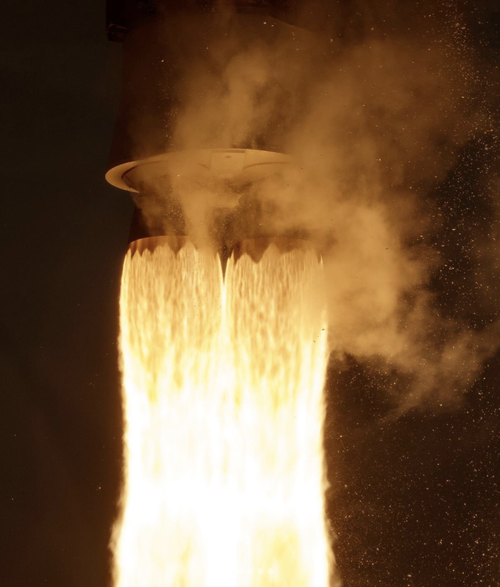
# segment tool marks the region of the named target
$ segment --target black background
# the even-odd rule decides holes
[[[2,153],[0,373],[1,458],[0,463],[0,584],[10,587],[33,585],[98,587],[110,584],[109,536],[119,491],[121,460],[121,416],[117,354],[119,280],[133,206],[127,195],[106,185],[104,176],[119,97],[121,46],[106,41],[104,0],[42,3],[9,3],[2,13]],[[339,567],[346,587],[381,586],[455,587],[500,585],[499,464],[500,356],[491,359],[459,408],[439,411],[435,408],[413,410],[396,419],[387,418],[393,407],[385,391],[388,378],[351,360],[339,370],[333,363],[329,371],[326,441],[330,484],[328,505]],[[484,3],[485,26],[472,31],[478,44],[485,44],[485,59],[494,62],[498,57],[499,13],[493,3]],[[466,189],[455,193],[455,214],[472,215]],[[436,290],[446,291],[447,283],[435,283]],[[445,186],[435,198],[447,198]]]

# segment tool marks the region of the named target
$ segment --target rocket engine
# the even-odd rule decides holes
[[[300,234],[270,235],[263,220],[262,203],[254,198],[255,191],[267,180],[279,181],[294,162],[283,152],[288,129],[287,110],[300,99],[298,89],[281,71],[278,60],[300,54],[303,39],[311,34],[296,25],[297,11],[287,0],[236,0],[230,2],[203,0],[107,0],[107,32],[109,40],[123,43],[123,71],[122,94],[106,179],[113,186],[130,192],[136,204],[129,241],[151,236],[184,236],[192,232],[186,217],[186,208],[199,206],[210,232],[209,236],[224,258],[241,241],[250,238],[276,236],[301,236]],[[234,104],[240,91],[243,110],[248,78],[257,75],[239,56],[250,53],[258,57],[261,46],[268,57],[265,79],[258,79],[254,102],[265,104],[269,97],[280,108],[257,113],[249,126],[235,124]],[[237,73],[228,80],[223,68],[228,63]],[[240,79],[241,88],[233,81]],[[272,50],[279,46],[279,54]],[[266,216],[273,212],[266,208]]]

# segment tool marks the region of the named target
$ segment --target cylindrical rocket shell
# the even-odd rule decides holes
[[[110,156],[109,169],[127,163],[171,152],[210,149],[251,149],[270,152],[284,152],[289,123],[289,113],[297,111],[297,103],[304,95],[299,89],[300,82],[289,63],[285,69],[279,65],[284,59],[300,61],[301,52],[309,40],[310,33],[266,15],[237,13],[224,17],[217,13],[195,12],[178,12],[147,20],[128,32],[123,42],[123,76],[121,101]]]

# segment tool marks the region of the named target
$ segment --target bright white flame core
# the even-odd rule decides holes
[[[248,256],[229,260],[224,281],[219,260],[212,252],[197,250],[189,241],[175,254],[165,238],[153,252],[127,253],[124,265],[121,294],[121,345],[126,426],[125,439],[125,481],[122,516],[116,526],[113,547],[115,555],[115,583],[117,587],[327,587],[332,561],[324,521],[324,482],[322,432],[324,413],[323,390],[327,353],[322,267],[314,252],[296,249],[283,254],[272,243],[257,264]]]

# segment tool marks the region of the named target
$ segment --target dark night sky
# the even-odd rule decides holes
[[[2,158],[3,194],[1,239],[4,259],[1,293],[0,346],[1,376],[1,510],[0,584],[11,587],[39,584],[54,586],[107,585],[108,573],[107,541],[119,480],[120,434],[119,383],[117,369],[117,299],[120,271],[132,209],[128,196],[108,186],[103,178],[108,157],[119,90],[120,47],[107,42],[105,34],[105,2],[10,3],[2,31]]]
[[[103,587],[109,584],[109,536],[119,489],[121,448],[121,419],[117,357],[117,301],[120,271],[132,212],[130,198],[105,184],[104,177],[120,90],[120,46],[105,40],[105,0],[46,3],[9,3],[3,14],[2,49],[2,259],[0,335],[1,426],[0,491],[0,585],[10,587],[33,585]],[[339,373],[335,366],[330,369],[326,437],[330,481],[329,510],[337,536],[336,553],[346,587],[462,587],[500,585],[500,522],[498,477],[500,473],[500,358],[497,354],[488,364],[459,409],[438,413],[432,410],[411,411],[397,420],[385,419],[392,407],[384,390],[388,378],[351,361]],[[488,60],[497,59],[500,15],[484,3],[487,22]]]

